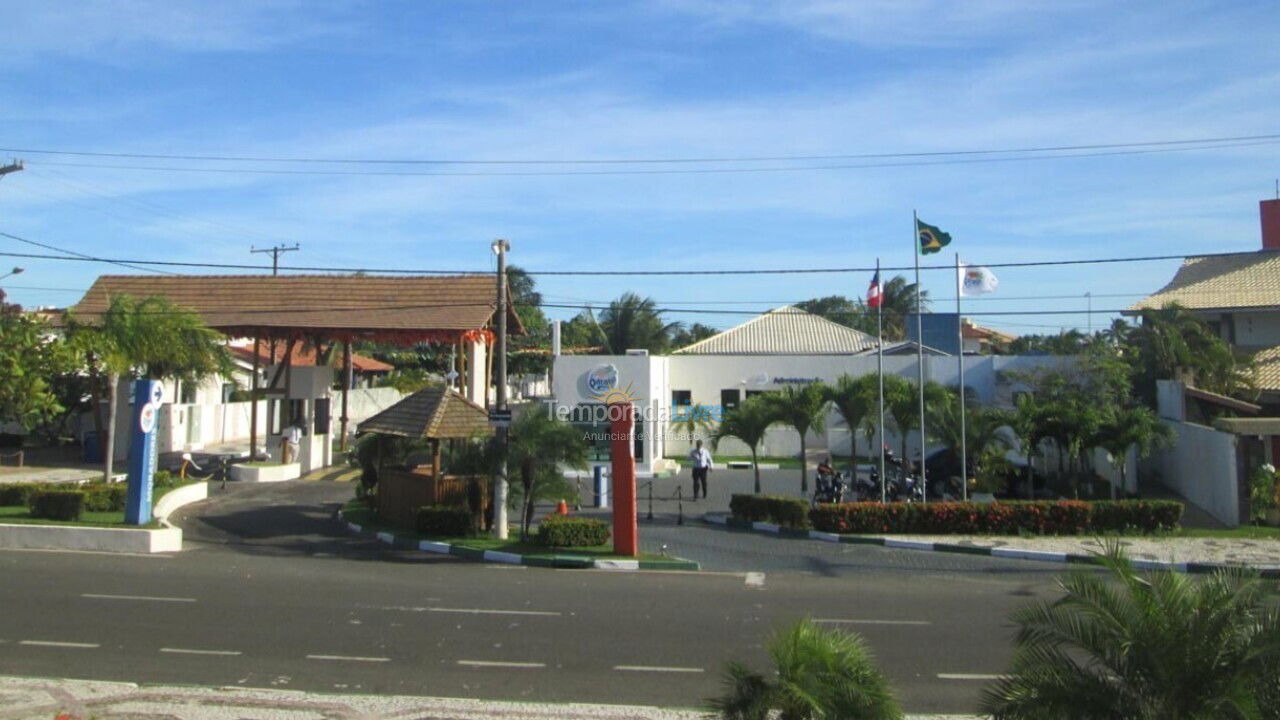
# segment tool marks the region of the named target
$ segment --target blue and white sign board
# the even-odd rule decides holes
[[[132,435],[129,454],[125,516],[126,524],[143,525],[152,521],[152,503],[153,477],[157,462],[157,444],[155,440],[156,421],[163,399],[163,386],[159,381],[141,379],[134,382],[134,393]]]

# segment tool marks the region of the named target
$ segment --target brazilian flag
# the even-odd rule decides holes
[[[951,242],[951,236],[939,228],[917,220],[917,232],[919,240],[921,254],[929,254],[939,252]]]

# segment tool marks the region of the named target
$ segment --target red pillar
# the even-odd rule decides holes
[[[636,510],[636,475],[633,451],[634,407],[630,402],[608,405],[611,431],[611,454],[612,470],[611,477],[613,500],[613,541],[615,554],[630,557],[638,556],[638,528]]]

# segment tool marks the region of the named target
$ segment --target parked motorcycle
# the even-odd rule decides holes
[[[820,504],[844,503],[846,490],[848,483],[844,473],[824,474],[820,473],[816,476],[811,504],[815,507]]]

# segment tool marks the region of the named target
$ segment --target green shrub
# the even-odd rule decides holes
[[[802,499],[778,496],[735,494],[731,496],[730,509],[734,520],[741,522],[766,522],[793,529],[807,529],[810,523],[808,503]]]
[[[851,503],[836,505],[821,505],[809,512],[813,526],[821,531],[841,533],[933,534],[1007,534],[1074,535],[1099,532],[1149,532],[1174,529],[1182,513],[1182,504],[1172,501],[1105,501],[1091,502],[1063,500],[1059,501],[1017,501],[992,503],[938,502],[927,503]]]
[[[537,540],[539,544],[550,547],[584,547],[601,545],[607,542],[610,536],[610,525],[604,521],[592,518],[574,517],[553,515],[541,521],[537,533]]]
[[[1178,526],[1184,510],[1182,503],[1170,500],[1118,500],[1093,502],[1092,529],[1096,532],[1129,532],[1136,531],[1148,534],[1153,532],[1173,530]]]
[[[89,483],[82,485],[77,488],[84,496],[84,510],[91,512],[114,512],[123,511],[126,503],[127,489],[127,483]]]
[[[474,526],[472,516],[468,508],[464,506],[449,506],[436,505],[422,507],[417,511],[416,524],[416,529],[419,534],[427,536],[448,537],[468,537],[474,533]]]
[[[12,484],[0,484],[0,507],[5,506],[27,506],[29,496],[32,491],[41,487],[40,485],[32,483],[16,483]]]
[[[178,484],[180,478],[173,473],[167,470],[156,470],[153,475],[153,489],[158,489],[170,487]]]
[[[84,508],[84,493],[73,490],[42,490],[34,490],[29,496],[28,501],[29,510],[32,517],[63,521],[73,521],[79,519]]]

